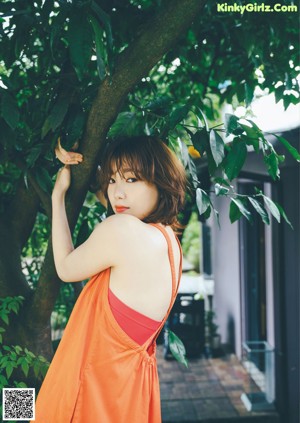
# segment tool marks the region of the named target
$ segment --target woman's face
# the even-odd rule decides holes
[[[159,196],[157,188],[155,185],[143,180],[138,179],[132,171],[125,168],[121,170],[121,174],[115,170],[110,179],[107,192],[110,203],[114,212],[116,213],[128,214],[136,217],[141,220],[145,219],[148,216],[156,209],[158,202]]]

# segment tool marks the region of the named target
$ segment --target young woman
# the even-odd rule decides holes
[[[58,174],[52,196],[53,212],[52,233],[55,264],[59,277],[65,282],[74,282],[90,278],[78,299],[38,396],[36,406],[36,423],[161,423],[159,386],[155,356],[156,339],[166,320],[175,299],[181,274],[181,252],[180,245],[172,229],[178,226],[177,215],[183,205],[186,181],[184,169],[176,157],[163,142],[153,137],[138,137],[111,144],[101,166],[101,188],[114,214],[98,225],[85,243],[74,250],[65,210],[65,196],[71,182],[69,166],[64,167]],[[74,164],[82,159],[69,156],[69,163]]]

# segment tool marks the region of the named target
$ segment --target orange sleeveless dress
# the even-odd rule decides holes
[[[108,294],[110,275],[110,267],[91,278],[80,295],[73,310],[63,336],[38,395],[36,403],[36,413],[34,423],[161,423],[160,393],[156,359],[156,339],[164,324],[174,303],[177,294],[178,286],[176,282],[173,251],[170,239],[166,230],[162,226],[152,224],[162,232],[168,242],[168,251],[172,277],[172,295],[168,311],[157,330],[143,345],[139,345],[126,334],[118,324],[113,315],[108,300]],[[181,258],[180,265],[179,280],[181,275]]]

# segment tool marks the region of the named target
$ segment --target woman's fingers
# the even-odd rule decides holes
[[[83,160],[83,155],[79,153],[70,151],[71,152],[66,151],[61,145],[60,140],[60,138],[58,138],[58,142],[56,147],[55,150],[56,157],[64,164],[70,165],[77,164],[81,163]]]

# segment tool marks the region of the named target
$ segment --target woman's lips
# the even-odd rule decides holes
[[[117,213],[121,213],[129,209],[129,207],[120,206],[116,206],[115,208]]]

